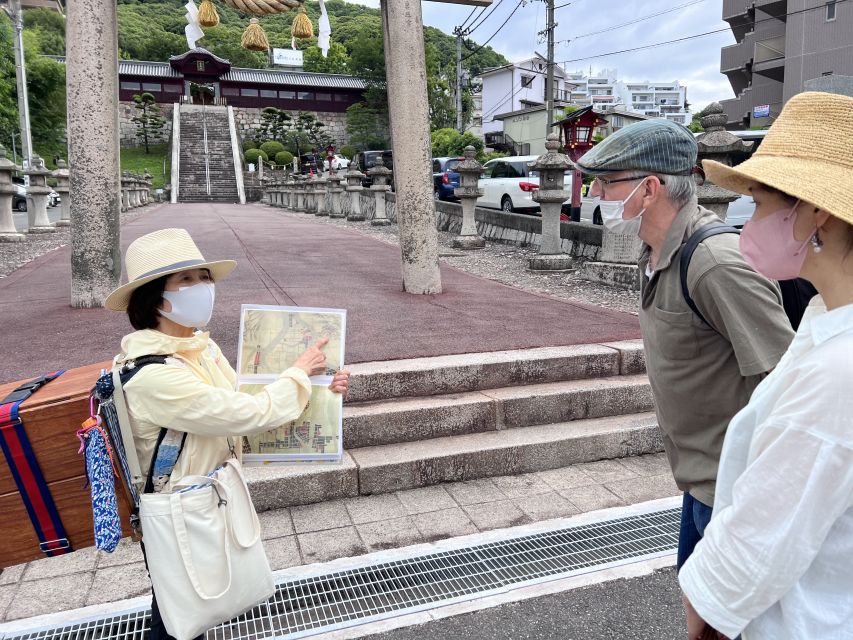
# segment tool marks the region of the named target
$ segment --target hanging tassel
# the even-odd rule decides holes
[[[242,47],[249,50],[258,51],[268,51],[270,47],[267,37],[257,18],[252,18],[249,25],[243,35],[241,42]]]
[[[294,38],[303,39],[308,39],[313,38],[314,34],[312,22],[305,12],[304,5],[301,5],[295,18],[292,27],[291,33]]]
[[[201,4],[198,11],[198,21],[201,27],[216,27],[220,22],[219,16],[215,6],[211,0],[202,0]]]

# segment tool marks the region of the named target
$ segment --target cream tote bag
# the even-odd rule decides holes
[[[239,461],[231,458],[209,476],[191,476],[183,478],[173,493],[148,493],[140,496],[140,518],[150,575],[159,608],[167,631],[178,640],[190,640],[211,628],[240,614],[271,597],[274,591],[273,577],[261,540],[260,524],[249,494]]]

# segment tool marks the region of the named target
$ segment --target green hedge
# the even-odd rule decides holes
[[[254,140],[250,140],[246,139],[248,140],[244,140],[242,145],[243,147],[243,152],[247,151],[251,149],[257,149],[258,147],[258,143]]]
[[[294,155],[286,150],[280,152],[275,155],[275,164],[279,166],[289,166],[293,163]]]
[[[258,157],[262,158],[264,162],[268,162],[268,155],[261,149],[251,149],[245,152],[244,157],[247,163],[259,164]]]
[[[260,149],[265,152],[268,158],[274,158],[279,152],[285,151],[284,145],[279,142],[275,141],[267,141],[260,145]]]

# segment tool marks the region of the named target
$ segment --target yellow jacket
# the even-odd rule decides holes
[[[236,373],[207,332],[200,332],[189,338],[176,338],[154,330],[140,330],[123,337],[122,352],[114,359],[117,365],[145,355],[171,355],[165,366],[150,365],[143,368],[126,384],[125,391],[131,426],[142,471],[147,474],[158,435],[162,427],[188,433],[184,447],[169,482],[163,490],[169,491],[184,475],[206,475],[227,459],[230,453],[226,436],[234,436],[238,456],[241,448],[239,436],[267,430],[299,417],[311,395],[311,383],[304,371],[293,367],[284,371],[278,379],[256,396],[235,391]]]

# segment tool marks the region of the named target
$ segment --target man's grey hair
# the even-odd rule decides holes
[[[676,208],[680,209],[696,196],[696,183],[692,174],[686,176],[678,175],[654,174],[662,181],[669,200]]]

